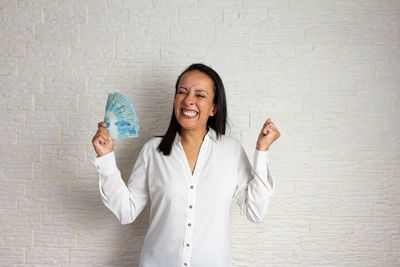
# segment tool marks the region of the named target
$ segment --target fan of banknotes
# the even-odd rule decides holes
[[[122,94],[118,92],[108,94],[107,104],[105,110],[105,114],[104,121],[107,125],[106,128],[110,134],[113,139],[128,138],[137,137],[138,135],[139,126],[134,105],[127,97]]]

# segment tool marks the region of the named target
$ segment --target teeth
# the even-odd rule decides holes
[[[183,111],[183,114],[190,117],[193,117],[197,115],[197,112],[193,112]]]

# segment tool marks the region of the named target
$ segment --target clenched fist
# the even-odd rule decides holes
[[[92,143],[96,152],[98,157],[100,157],[109,153],[113,151],[114,145],[114,141],[111,136],[105,128],[107,124],[103,121],[102,121],[98,123],[98,130],[92,140]]]
[[[272,122],[270,118],[268,118],[266,122],[264,124],[257,141],[256,149],[260,151],[264,151],[268,150],[270,145],[277,139],[280,137],[280,133],[276,126]]]

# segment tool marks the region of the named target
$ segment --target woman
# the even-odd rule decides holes
[[[208,267],[227,267],[232,265],[229,249],[229,220],[231,203],[234,199],[250,221],[260,222],[266,213],[270,198],[273,192],[273,181],[268,164],[268,148],[281,135],[269,118],[265,123],[257,139],[253,170],[240,143],[233,138],[225,135],[227,111],[224,87],[219,75],[211,68],[202,64],[192,64],[178,77],[175,87],[175,97],[170,125],[164,137],[154,137],[144,145],[136,161],[127,185],[122,180],[120,172],[117,168],[113,151],[113,141],[106,129],[104,121],[99,123],[97,132],[92,141],[98,157],[93,161],[99,172],[100,194],[103,202],[116,216],[122,224],[132,223],[150,199],[150,225],[144,241],[140,261],[140,267],[173,267],[177,266]]]

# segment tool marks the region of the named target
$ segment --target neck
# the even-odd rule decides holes
[[[207,133],[207,128],[203,128],[205,129],[197,130],[189,130],[181,129],[181,141],[183,145],[196,145],[201,144],[204,138]]]

